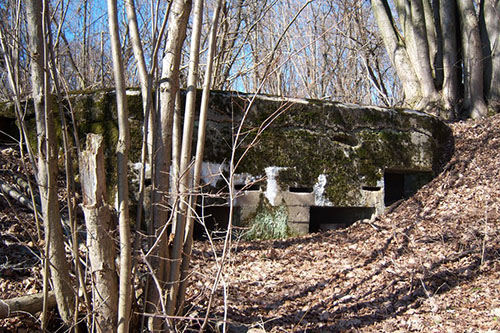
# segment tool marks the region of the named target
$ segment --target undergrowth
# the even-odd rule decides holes
[[[249,225],[250,229],[245,233],[244,238],[248,240],[261,239],[261,240],[272,239],[282,239],[290,236],[290,231],[288,227],[288,211],[286,205],[281,205],[274,207],[268,203],[259,205],[255,216]]]

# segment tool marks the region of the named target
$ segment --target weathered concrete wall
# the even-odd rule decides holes
[[[451,138],[451,130],[436,118],[416,111],[399,109],[387,109],[320,101],[257,96],[225,92],[213,92],[210,101],[205,159],[207,163],[204,180],[212,185],[206,189],[216,191],[223,186],[222,178],[212,174],[228,168],[218,167],[222,163],[227,164],[237,129],[243,118],[242,133],[235,152],[238,159],[247,149],[247,153],[238,166],[235,185],[239,188],[264,178],[249,190],[240,192],[235,202],[240,212],[239,220],[244,224],[249,224],[263,201],[273,206],[287,206],[288,224],[295,233],[309,232],[310,207],[373,207],[376,214],[382,213],[387,202],[384,175],[389,171],[402,174],[416,172],[436,173],[447,158],[444,148]],[[81,143],[88,132],[103,134],[107,145],[108,179],[110,184],[114,183],[115,172],[114,153],[117,137],[115,98],[113,91],[72,95],[71,102]],[[140,153],[142,114],[141,99],[137,90],[130,90],[128,99],[132,145],[131,162],[138,162]],[[12,110],[5,106],[0,109],[0,117],[7,119],[12,116]],[[27,123],[34,122],[28,113]],[[412,182],[422,183],[421,178]],[[266,128],[260,132],[264,123]]]
[[[250,149],[237,170],[244,175],[238,179],[252,181],[261,177],[266,178],[258,190],[245,191],[236,199],[236,205],[241,207],[241,220],[251,219],[261,200],[267,200],[272,205],[285,205],[288,209],[288,223],[293,230],[299,233],[307,232],[310,228],[310,207],[373,207],[375,214],[383,213],[385,206],[385,188],[384,175],[387,171],[411,175],[406,177],[407,183],[405,191],[413,191],[408,186],[418,187],[434,173],[438,172],[443,162],[447,159],[445,147],[451,138],[451,131],[445,124],[433,117],[416,111],[378,108],[327,102],[260,96],[251,104],[244,100],[252,96],[226,96],[233,101],[229,104],[234,111],[236,104],[240,110],[249,109],[244,127],[248,135],[241,146],[247,147],[256,134],[256,129],[269,118],[280,113],[261,134],[257,144]],[[241,113],[236,112],[235,120],[239,121]],[[410,178],[414,184],[409,184]]]

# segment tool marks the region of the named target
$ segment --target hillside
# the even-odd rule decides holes
[[[440,175],[392,212],[371,223],[358,223],[345,230],[320,233],[283,241],[240,242],[233,253],[226,283],[228,291],[227,315],[235,328],[244,323],[270,331],[369,331],[481,332],[500,330],[500,220],[500,115],[480,122],[469,121],[453,124],[455,151],[451,160]],[[206,293],[207,277],[213,275],[206,262],[213,260],[207,244],[199,244],[196,255],[197,282],[192,294]],[[223,317],[222,294],[220,290],[216,315]]]
[[[245,332],[249,327],[261,328],[268,332],[309,331],[463,332],[500,332],[500,220],[500,114],[480,122],[469,121],[452,124],[455,141],[455,153],[443,172],[411,198],[386,215],[372,222],[358,222],[347,229],[320,233],[284,240],[271,241],[235,242],[224,280],[227,290],[227,317],[231,330]],[[29,235],[36,232],[29,211],[0,197],[0,299],[41,291],[41,280],[36,256],[39,252]],[[213,253],[208,242],[196,242],[193,258],[194,276],[187,303],[194,304],[189,313],[193,318],[203,317],[215,270]],[[0,176],[5,177],[12,172],[22,172],[16,152],[9,148],[1,150]],[[17,328],[33,329],[36,325],[35,319],[27,316],[0,320],[0,332],[9,332]],[[219,288],[211,316],[213,329],[224,316],[223,289]],[[222,244],[215,243],[219,255]]]

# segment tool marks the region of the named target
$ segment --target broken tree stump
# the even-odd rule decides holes
[[[87,134],[86,150],[82,152],[80,160],[80,171],[83,200],[82,207],[85,217],[85,222],[87,230],[87,245],[89,253],[93,283],[93,310],[96,315],[97,332],[111,332],[116,330],[117,320],[118,294],[118,279],[115,266],[115,261],[116,252],[113,238],[112,209],[106,202],[106,185],[103,147],[102,143],[103,139],[101,135],[93,134]]]

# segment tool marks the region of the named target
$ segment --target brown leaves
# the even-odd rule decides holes
[[[390,214],[375,221],[376,229],[365,223],[358,223],[346,230],[332,231],[281,241],[241,243],[233,258],[232,273],[227,276],[229,291],[228,307],[236,314],[230,319],[250,325],[263,321],[267,331],[334,331],[347,330],[380,331],[459,331],[466,327],[475,331],[500,329],[499,323],[492,311],[499,308],[500,295],[497,291],[500,245],[500,149],[500,115],[481,122],[463,122],[452,125],[455,135],[455,154],[442,173],[410,199],[403,203]],[[210,260],[202,263],[201,256],[194,260],[200,260],[198,267],[206,272],[211,264]],[[215,315],[222,316],[224,303],[220,298]]]
[[[239,242],[232,251],[230,263],[225,269],[224,278],[228,300],[226,306],[230,325],[263,328],[268,332],[301,331],[376,331],[475,332],[500,330],[500,296],[498,285],[500,278],[500,115],[479,122],[460,122],[452,125],[455,136],[455,153],[443,172],[411,198],[401,204],[390,214],[382,216],[372,223],[358,223],[345,230],[330,231],[281,241]],[[17,245],[27,246],[30,239],[22,235],[23,228],[12,226],[16,219],[0,199],[0,298],[40,290],[39,273],[31,267],[29,276],[21,276],[11,267],[6,277],[2,266],[6,257],[14,263],[7,241],[10,232],[20,240]],[[202,316],[216,270],[215,258],[208,242],[198,242],[193,253],[193,277],[188,302],[197,312],[196,318]],[[220,321],[224,314],[224,291],[221,286],[217,292],[216,308],[210,317]],[[10,328],[22,323],[10,320],[0,324]],[[215,244],[219,255],[223,244]],[[23,218],[32,223],[26,213]]]

